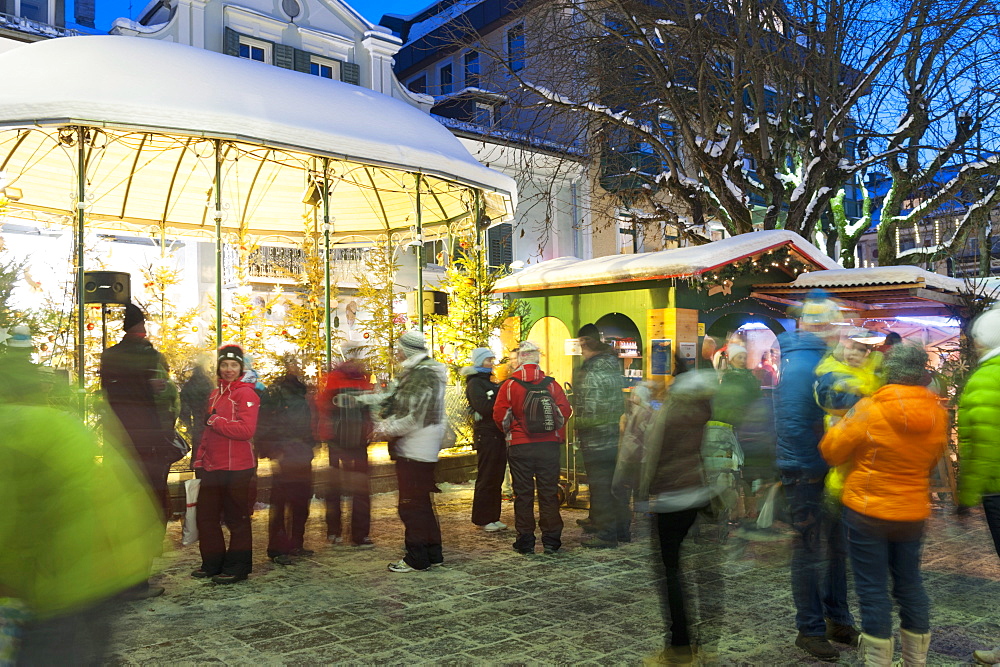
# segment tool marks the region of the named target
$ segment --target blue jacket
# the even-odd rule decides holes
[[[808,332],[794,331],[782,334],[778,339],[782,356],[779,384],[774,388],[773,398],[775,422],[777,465],[782,472],[822,477],[829,467],[817,449],[824,432],[824,411],[817,403],[814,395],[815,369],[827,352],[827,345],[818,335]]]

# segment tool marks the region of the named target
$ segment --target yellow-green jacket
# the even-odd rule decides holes
[[[961,505],[972,506],[979,503],[983,495],[1000,494],[1000,356],[995,356],[984,361],[968,380],[960,398],[958,410],[958,432],[960,469],[958,501]]]

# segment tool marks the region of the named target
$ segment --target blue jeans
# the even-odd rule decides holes
[[[854,625],[847,603],[846,550],[843,525],[824,509],[824,482],[822,478],[814,479],[782,471],[782,482],[793,527],[796,531],[791,562],[791,574],[793,598],[796,608],[796,626],[804,636],[825,636],[825,618],[842,625]]]
[[[892,596],[900,606],[901,628],[920,634],[929,632],[929,600],[922,583],[920,567],[924,521],[904,522],[875,519],[845,508],[844,516],[861,615],[863,632],[874,637],[886,639],[892,635],[892,602],[889,596],[889,575],[892,579]]]

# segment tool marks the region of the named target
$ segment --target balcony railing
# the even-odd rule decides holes
[[[78,36],[86,34],[80,31],[63,27],[56,26],[46,23],[8,14],[0,13],[0,28],[6,28],[22,32],[40,35],[50,37],[57,37]]]
[[[304,254],[302,249],[272,246],[261,246],[250,255],[248,268],[250,277],[257,280],[297,279],[302,272],[304,259]],[[333,248],[331,252],[331,280],[335,283],[356,281],[359,274],[364,268],[366,250],[362,248]]]

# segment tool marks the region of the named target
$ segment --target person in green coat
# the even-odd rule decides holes
[[[157,508],[132,459],[115,440],[111,432],[103,434],[103,444],[78,418],[44,404],[29,394],[19,396],[12,388],[30,383],[32,370],[4,359],[0,363],[0,461],[0,546],[0,596],[19,600],[29,613],[16,659],[17,664],[101,664],[109,638],[112,616],[121,606],[119,595],[145,582],[152,559],[159,551],[163,535]]]
[[[980,364],[968,380],[960,398],[958,410],[958,428],[959,450],[958,511],[962,515],[971,507],[981,503],[998,556],[1000,556],[1000,308],[995,307],[975,320],[971,331],[973,339],[980,356]],[[981,664],[1000,664],[1000,648],[990,651],[975,651],[974,660]]]

